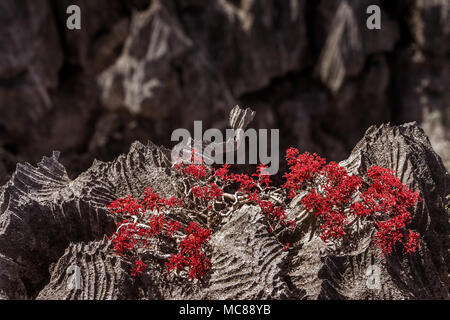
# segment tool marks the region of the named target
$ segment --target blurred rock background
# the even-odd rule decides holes
[[[61,160],[72,178],[90,166],[94,159],[109,160],[126,151],[134,140],[148,141],[171,146],[170,135],[175,128],[193,128],[193,120],[203,120],[204,128],[226,128],[229,110],[236,104],[257,110],[254,128],[280,128],[281,150],[294,145],[302,151],[317,152],[331,160],[345,159],[370,125],[388,122],[396,124],[417,120],[429,137],[434,148],[450,169],[450,0],[145,0],[0,0],[0,184],[6,181],[18,162],[36,162],[53,150],[62,150]],[[78,4],[82,10],[81,30],[66,29],[66,8],[72,4]],[[368,30],[366,8],[374,3],[382,8],[381,30]]]

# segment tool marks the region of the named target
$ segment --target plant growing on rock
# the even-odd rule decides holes
[[[111,213],[123,220],[117,224],[117,229],[111,237],[114,251],[120,256],[128,255],[135,258],[135,266],[131,271],[132,277],[140,276],[147,266],[140,257],[145,251],[152,252],[155,258],[165,261],[169,271],[173,270],[186,270],[190,279],[201,279],[206,274],[210,266],[210,261],[204,252],[211,233],[209,229],[200,227],[196,222],[191,222],[186,226],[178,221],[167,218],[166,214],[168,210],[175,210],[183,204],[183,200],[175,197],[165,198],[161,196],[149,187],[145,189],[141,202],[130,196],[113,201],[107,208]],[[169,251],[174,247],[179,252],[170,254],[160,254],[160,252]]]
[[[298,150],[290,148],[287,153],[286,158],[290,166],[289,171],[285,176],[287,181],[282,187],[287,189],[289,197],[295,197],[301,189],[307,194],[300,200],[306,212],[314,214],[320,222],[320,236],[323,241],[336,241],[344,237],[355,223],[358,227],[363,220],[370,222],[377,228],[374,238],[376,246],[380,248],[385,255],[391,253],[395,244],[399,242],[403,244],[405,253],[413,253],[419,248],[419,234],[407,229],[407,225],[411,222],[411,216],[408,210],[416,205],[420,198],[418,192],[412,190],[402,183],[395,175],[393,171],[376,165],[369,168],[364,176],[349,175],[346,169],[333,162],[327,163],[324,159],[315,154],[311,155],[307,153],[299,155]]]
[[[140,200],[129,196],[114,201],[106,208],[119,219],[116,232],[111,237],[114,251],[120,255],[125,255],[136,260],[131,271],[132,276],[140,276],[147,266],[141,258],[147,253],[164,263],[169,273],[173,272],[191,279],[204,279],[211,267],[208,242],[214,229],[231,213],[244,204],[258,205],[267,224],[268,231],[277,235],[279,231],[295,229],[297,219],[288,219],[287,208],[290,198],[301,197],[300,204],[303,209],[302,215],[313,215],[319,223],[319,237],[326,242],[338,242],[362,223],[370,223],[376,230],[373,241],[383,254],[390,254],[397,243],[402,243],[406,255],[417,251],[420,241],[418,233],[408,229],[411,219],[409,209],[415,206],[420,199],[419,194],[400,182],[391,170],[373,165],[361,176],[349,174],[346,169],[335,162],[328,162],[316,154],[300,153],[296,148],[289,148],[285,154],[289,168],[284,177],[287,181],[280,187],[274,187],[264,165],[260,165],[253,175],[231,173],[228,163],[216,169],[200,161],[174,163],[172,170],[176,176],[178,195],[167,198],[157,193],[150,187],[146,188]],[[291,244],[280,242],[285,250],[289,250]]]

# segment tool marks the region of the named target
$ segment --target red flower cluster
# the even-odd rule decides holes
[[[274,225],[279,224],[284,226],[288,225],[295,228],[295,220],[287,221],[287,217],[284,206],[276,205],[271,200],[263,200],[261,197],[261,193],[264,188],[269,188],[271,183],[270,176],[267,171],[267,166],[261,163],[257,168],[256,173],[252,174],[252,177],[246,174],[228,174],[228,165],[224,165],[221,169],[216,170],[215,175],[224,181],[231,181],[239,184],[238,191],[246,194],[248,200],[258,205],[263,213],[268,217],[270,225],[268,229],[272,232],[275,228]],[[255,176],[255,179],[251,178]]]
[[[138,242],[139,241],[135,238],[136,230],[136,224],[128,224],[129,222],[127,219],[118,224],[119,232],[115,232],[111,237],[114,251],[119,255],[123,255],[127,252],[133,249]],[[125,226],[123,228],[122,224]]]
[[[158,193],[154,192],[151,187],[147,187],[144,192],[144,198],[141,202],[141,204],[145,209],[146,210],[148,209],[152,211],[155,209],[159,212],[162,207],[171,208],[175,206],[181,206],[183,203],[182,199],[178,199],[178,198],[174,196],[168,199],[159,196]]]
[[[211,261],[206,255],[203,248],[209,240],[211,234],[210,230],[202,228],[195,222],[191,222],[185,230],[187,234],[181,241],[179,245],[179,250],[177,254],[172,254],[169,260],[166,264],[168,268],[168,273],[172,270],[183,270],[188,267],[188,277],[192,279],[203,279],[211,267]]]
[[[271,183],[270,175],[266,169],[269,167],[265,166],[267,165],[261,164],[257,167],[256,172],[252,176],[256,177],[258,180],[260,185],[263,186],[269,187]]]
[[[182,171],[185,175],[189,175],[193,179],[201,179],[206,177],[209,175],[209,171],[207,166],[202,164],[188,164],[190,165],[180,167]]]
[[[320,236],[324,241],[331,239],[339,239],[345,235],[345,228],[349,221],[349,215],[351,214],[358,219],[370,216],[375,218],[375,224],[378,229],[374,237],[375,243],[385,254],[391,253],[394,245],[398,242],[403,242],[406,253],[412,253],[416,251],[419,245],[419,234],[406,230],[406,226],[410,223],[411,217],[408,209],[414,206],[420,199],[419,194],[410,189],[395,176],[393,171],[377,166],[373,166],[367,170],[366,174],[368,181],[367,186],[363,187],[363,179],[354,175],[349,175],[345,169],[334,162],[326,164],[324,159],[307,153],[299,155],[298,150],[292,148],[287,151],[286,158],[290,166],[289,171],[285,176],[287,181],[282,187],[289,190],[289,197],[295,196],[301,188],[307,187],[308,193],[302,198],[301,202],[306,210],[318,216],[321,222],[320,227],[321,231]],[[320,187],[315,187],[314,179],[320,179]]]
[[[420,243],[420,234],[410,230],[409,233],[404,236],[403,245],[404,243],[405,254],[410,254],[416,252],[419,247]]]
[[[344,227],[347,223],[347,215],[345,211],[349,204],[355,192],[359,189],[362,184],[362,179],[353,175],[348,175],[347,171],[334,162],[330,162],[315,173],[317,175],[321,174],[326,180],[322,192],[312,189],[306,196],[302,198],[301,202],[307,211],[312,212],[321,219],[322,223],[320,227],[322,240],[326,242],[329,238],[340,238],[345,234]]]
[[[137,215],[143,208],[143,207],[139,202],[138,200],[131,197],[131,195],[129,195],[125,198],[123,198],[115,200],[109,205],[108,204],[107,208],[112,214],[119,215],[126,214],[133,215]]]
[[[411,190],[398,179],[391,170],[377,166],[373,166],[366,171],[371,184],[361,195],[362,200],[353,204],[352,207],[355,216],[364,216],[371,215],[377,218],[383,219],[383,221],[377,221],[376,223],[378,230],[375,236],[376,245],[381,249],[384,254],[388,254],[392,252],[393,247],[398,241],[404,244],[405,253],[412,253],[416,251],[419,245],[418,234],[411,231],[407,233],[406,226],[411,222],[411,215],[408,209],[414,206],[420,199],[418,192]]]
[[[220,198],[223,194],[223,190],[216,185],[218,184],[212,183],[210,184],[202,187],[200,186],[196,186],[192,187],[192,194],[196,197],[201,199],[207,201]]]
[[[411,221],[409,209],[415,206],[420,199],[418,192],[411,190],[396,177],[393,171],[377,166],[369,168],[364,177],[348,174],[347,170],[335,162],[328,163],[316,154],[300,153],[296,148],[289,148],[285,154],[289,169],[284,176],[286,180],[281,189],[272,188],[266,165],[261,164],[253,175],[230,173],[228,163],[216,170],[203,164],[175,164],[174,169],[188,179],[189,190],[184,190],[185,198],[172,197],[167,199],[161,196],[150,188],[146,188],[141,202],[129,196],[113,201],[107,208],[111,213],[124,219],[117,227],[116,232],[111,236],[114,251],[119,255],[132,254],[135,248],[149,247],[151,239],[157,240],[161,237],[171,238],[177,242],[177,254],[172,253],[166,264],[168,271],[186,270],[190,279],[203,279],[211,267],[211,262],[206,253],[207,244],[211,235],[211,230],[202,227],[193,221],[185,228],[176,220],[167,220],[165,213],[169,210],[192,210],[193,205],[199,212],[206,209],[217,210],[210,203],[217,200],[220,204],[217,209],[221,214],[240,201],[257,204],[267,219],[269,232],[274,232],[279,227],[295,227],[296,219],[289,220],[286,211],[286,199],[295,197],[302,190],[306,193],[300,201],[307,212],[316,215],[320,224],[320,237],[324,241],[341,239],[349,232],[349,222],[361,219],[373,223],[377,230],[374,236],[374,243],[385,254],[390,254],[397,243],[403,244],[405,254],[412,254],[418,250],[420,242],[420,234],[406,228]],[[135,267],[131,270],[132,276],[140,276],[146,266],[141,260],[135,260]],[[235,184],[238,190],[235,194],[226,193],[227,188]],[[287,251],[290,247],[290,243],[285,243],[283,247]]]
[[[136,277],[140,277],[142,272],[146,269],[147,265],[142,261],[140,260],[136,260],[135,263],[135,268],[133,268],[129,271],[131,271],[131,276]]]
[[[285,224],[285,220],[287,219],[287,216],[285,212],[285,209],[280,206],[277,206],[272,202],[268,200],[262,200],[258,199],[260,200],[256,200],[256,202],[260,207],[263,213],[267,215],[270,218],[281,223],[281,224]]]
[[[319,173],[326,162],[325,159],[320,157],[316,154],[311,155],[307,152],[299,155],[299,151],[294,148],[289,148],[286,153],[286,159],[289,166],[289,172],[284,175],[286,182],[282,187],[289,191],[289,197],[293,198],[304,185],[304,183],[312,178],[315,174]]]
[[[246,174],[231,174],[230,176],[233,182],[239,183],[239,189],[238,191],[246,193],[252,192],[250,191],[257,186],[256,182],[250,177]]]
[[[169,221],[166,226],[167,227],[166,232],[167,236],[172,237],[176,231],[180,230],[181,226],[181,224],[177,221],[173,220],[169,220]]]
[[[164,215],[160,214],[156,215],[152,215],[148,223],[144,224],[133,223],[126,219],[117,224],[117,230],[111,237],[114,251],[119,255],[123,255],[135,248],[136,246],[147,247],[151,238],[166,235],[164,236],[171,237],[180,228],[180,224],[176,221],[171,220],[167,221]]]
[[[147,210],[152,210],[156,209],[158,211],[163,207],[169,208],[182,205],[182,200],[175,197],[168,198],[160,197],[157,193],[153,192],[152,188],[149,187],[144,190],[144,199],[140,202],[136,199],[131,197],[131,195],[113,201],[107,208],[112,214],[120,216],[125,215],[135,216],[143,213]]]
[[[229,169],[230,165],[228,164],[224,164],[223,166],[215,171],[215,176],[219,178],[223,181],[227,181],[231,178],[229,175]]]
[[[172,238],[175,232],[181,230],[181,225],[178,221],[172,220],[167,220],[163,214],[152,214],[146,223],[140,222],[135,222],[125,219],[117,225],[117,230],[111,237],[114,251],[121,256],[131,252],[135,248],[148,247],[151,238],[164,236]],[[169,273],[172,268],[178,269],[188,267],[189,269],[189,277],[195,279],[200,279],[206,274],[210,267],[210,260],[206,256],[203,248],[209,239],[211,232],[210,230],[201,228],[197,224],[192,222],[185,230],[187,234],[184,238],[178,245],[178,253],[172,256],[167,264]],[[114,201],[107,207],[113,215],[125,216],[135,216],[148,210],[146,209],[159,211],[164,208],[168,209],[182,204],[182,200],[174,197],[167,199],[158,195],[150,188],[146,188],[144,192],[144,198],[141,202],[129,196],[123,199],[119,199]],[[206,197],[216,197],[223,192],[218,186],[213,184],[207,187]],[[146,265],[140,260],[136,260],[134,269],[131,269],[131,276],[140,276]]]

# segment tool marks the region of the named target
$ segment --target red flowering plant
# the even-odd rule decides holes
[[[184,191],[181,196],[185,201],[186,208],[195,208],[192,218],[202,224],[215,225],[239,207],[245,204],[258,204],[268,219],[268,229],[273,230],[282,225],[294,226],[294,221],[288,222],[285,212],[285,205],[280,188],[277,189],[271,186],[270,176],[265,165],[261,164],[251,176],[247,174],[238,174],[230,173],[230,164],[224,164],[219,168],[215,169],[205,164],[201,159],[195,158],[194,161],[185,163],[181,161],[176,163],[173,167],[178,174],[180,189]]]
[[[283,189],[273,187],[270,177],[267,171],[267,166],[262,164],[258,166],[255,173],[251,175],[242,173],[240,174],[230,173],[230,164],[225,164],[220,167],[215,169],[197,161],[197,163],[186,163],[180,162],[175,164],[174,168],[179,175],[178,177],[181,185],[180,189],[184,190],[184,195],[181,196],[185,199],[186,208],[195,208],[196,212],[192,217],[200,223],[215,226],[225,217],[229,215],[238,208],[245,204],[249,204],[258,205],[265,218],[269,232],[274,232],[283,228],[291,229],[295,228],[295,219],[288,220],[286,213],[286,203]],[[200,176],[190,174],[193,172],[206,172]],[[286,250],[290,246],[284,243]]]
[[[143,192],[143,199],[139,201],[128,195],[124,198],[113,201],[106,209],[122,220],[117,225],[117,229],[111,237],[113,249],[116,254],[135,259],[135,266],[130,269],[132,277],[140,277],[145,270],[147,265],[142,260],[143,253],[150,253],[154,258],[164,261],[169,272],[173,269],[186,272],[191,279],[202,279],[208,271],[210,266],[210,261],[206,254],[206,247],[211,233],[209,229],[200,227],[196,222],[187,223],[168,218],[175,213],[182,211],[183,200],[176,197],[164,198],[149,187]]]
[[[418,250],[421,235],[407,228],[411,221],[410,209],[420,201],[419,194],[406,186],[396,177],[393,171],[377,166],[371,166],[363,176],[349,174],[346,169],[335,162],[328,162],[316,154],[300,153],[296,148],[289,148],[286,153],[288,170],[284,177],[287,181],[280,187],[273,186],[265,165],[260,164],[253,175],[231,173],[228,163],[216,169],[196,158],[194,162],[178,162],[173,165],[173,172],[176,176],[178,195],[165,198],[149,187],[144,190],[141,200],[128,196],[113,201],[107,208],[119,221],[116,232],[111,236],[113,250],[119,255],[126,256],[135,260],[131,275],[137,277],[144,273],[147,265],[143,260],[145,252],[166,265],[169,275],[173,272],[186,278],[203,280],[211,268],[208,242],[213,231],[223,219],[244,204],[258,205],[267,224],[267,228],[279,241],[285,250],[292,248],[292,244],[280,238],[280,231],[295,232],[297,221],[303,221],[300,217],[288,219],[287,208],[291,198],[300,197],[301,216],[313,216],[318,224],[319,237],[324,241],[341,244],[363,224],[371,224],[376,230],[373,240],[385,255],[391,253],[396,244],[402,244],[405,253],[412,254]]]
[[[406,186],[396,177],[393,171],[376,165],[369,168],[363,177],[349,174],[345,168],[334,162],[327,163],[324,159],[315,154],[311,155],[309,153],[299,154],[298,150],[292,148],[287,151],[286,157],[289,167],[289,172],[285,174],[286,182],[283,186],[288,192],[288,197],[293,198],[301,192],[303,196],[300,202],[305,210],[302,214],[314,214],[318,219],[321,239],[326,242],[331,241],[336,244],[343,243],[345,236],[353,233],[363,222],[372,224],[376,229],[374,240],[376,246],[380,248],[383,254],[391,253],[395,244],[399,243],[403,244],[404,252],[410,254],[415,252],[419,246],[419,234],[407,228],[411,220],[409,209],[414,207],[420,200],[419,194]]]

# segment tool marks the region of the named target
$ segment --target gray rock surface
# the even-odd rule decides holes
[[[355,147],[351,156],[340,163],[352,174],[363,174],[371,165],[378,165],[394,170],[403,183],[419,191],[423,199],[415,209],[410,227],[423,235],[419,252],[411,257],[404,256],[400,249],[385,259],[370,241],[373,229],[366,231],[357,241],[356,249],[350,253],[338,253],[334,250],[330,250],[314,233],[308,232],[300,238],[298,253],[291,261],[290,275],[295,289],[301,292],[304,298],[313,299],[449,299],[449,283],[448,268],[450,261],[448,242],[450,227],[448,214],[444,209],[445,197],[450,187],[450,177],[444,167],[440,158],[432,150],[428,139],[422,130],[412,123],[396,127],[385,125],[369,128],[364,137]],[[377,266],[381,273],[381,290],[368,290],[366,283],[368,278],[366,272],[370,266]],[[309,224],[305,223],[303,228]]]
[[[111,255],[108,251],[110,243],[108,239],[104,238],[103,240],[98,242],[82,243],[75,244],[71,243],[62,256],[54,266],[52,266],[50,284],[40,291],[37,299],[42,300],[66,299],[69,300],[101,300],[124,299],[128,298],[122,294],[132,291],[132,281],[129,276],[127,265],[120,257]],[[80,268],[80,289],[75,287],[76,284],[70,282],[76,280],[68,277],[70,277],[67,272],[68,268],[73,265]]]
[[[104,205],[119,197],[143,191],[145,187],[150,185],[161,194],[169,195],[174,192],[170,178],[165,174],[164,167],[166,159],[162,151],[151,144],[145,147],[139,143],[134,143],[128,154],[120,156],[111,163],[94,162],[93,166],[74,180],[69,179],[64,168],[58,161],[59,153],[54,153],[52,157],[45,157],[35,168],[29,164],[19,164],[11,179],[0,189],[0,255],[1,263],[7,265],[0,278],[2,295],[13,297],[22,293],[15,288],[26,288],[26,297],[31,298],[37,296],[36,288],[47,282],[49,265],[60,257],[71,242],[79,242],[100,239],[106,234],[111,234],[115,229],[113,218],[108,213]],[[14,272],[8,272],[14,265],[18,265]]]
[[[132,263],[113,254],[110,241],[104,236],[111,235],[110,218],[106,215],[105,207],[112,199],[129,194],[137,197],[147,185],[168,196],[176,192],[176,181],[168,167],[167,150],[150,145],[133,144],[129,152],[108,163],[96,161],[91,168],[72,181],[68,179],[64,169],[57,161],[57,154],[43,160],[36,168],[29,165],[20,165],[9,182],[0,191],[0,265],[0,294],[2,298],[75,299],[357,299],[449,299],[449,215],[444,209],[445,197],[450,191],[450,178],[440,158],[433,150],[423,130],[413,123],[400,126],[384,125],[370,128],[348,158],[340,163],[353,173],[360,173],[375,164],[395,170],[402,182],[419,191],[423,200],[413,211],[412,228],[422,234],[420,250],[412,257],[404,256],[401,250],[395,250],[388,258],[384,258],[371,242],[371,229],[356,239],[353,248],[330,248],[321,241],[310,219],[299,220],[295,233],[288,236],[293,248],[287,252],[274,235],[268,232],[258,207],[243,206],[224,219],[214,232],[211,239],[212,272],[203,283],[187,281],[168,274],[162,260],[155,258],[141,278],[133,279],[127,274]],[[75,264],[81,268],[82,288],[75,292],[67,287],[67,268]],[[368,289],[366,271],[373,264],[381,270],[381,290]],[[301,209],[295,200],[287,214],[294,218]]]

